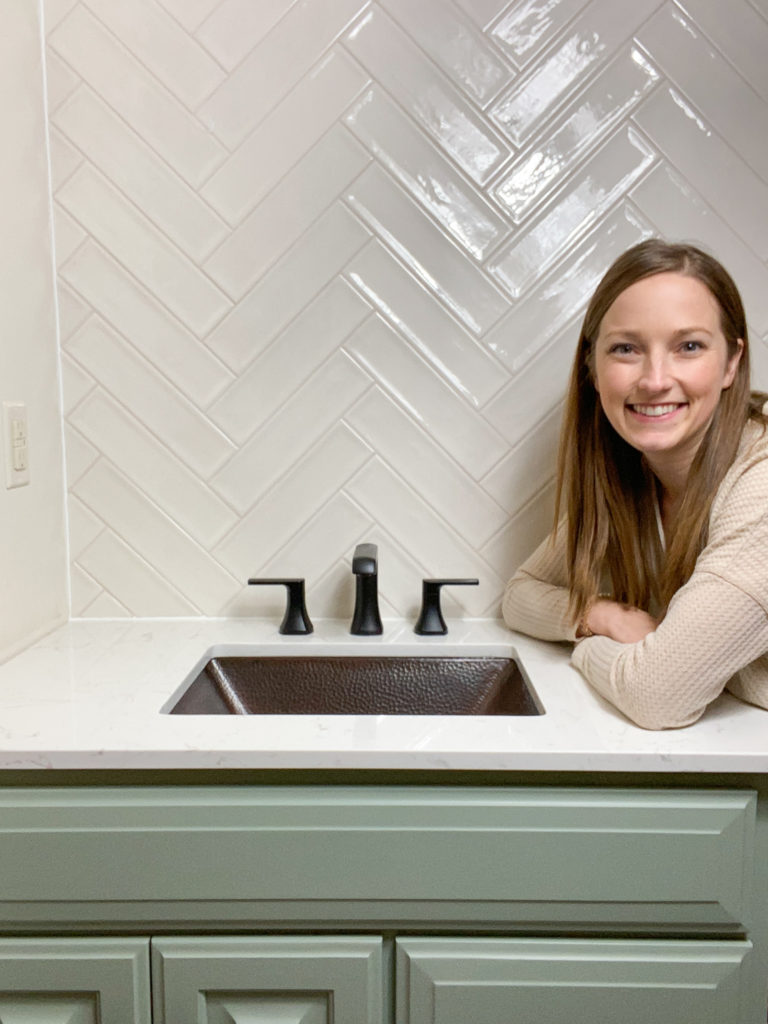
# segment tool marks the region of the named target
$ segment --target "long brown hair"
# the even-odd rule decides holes
[[[592,296],[585,315],[570,378],[561,433],[555,511],[555,530],[565,504],[571,614],[577,622],[608,579],[613,599],[646,609],[653,603],[663,612],[674,593],[687,581],[707,540],[710,508],[717,489],[735,457],[744,426],[750,417],[766,424],[760,409],[764,396],[751,395],[747,327],[742,300],[732,278],[714,258],[694,246],[649,239],[627,250],[611,265]],[[604,414],[593,380],[594,346],[603,317],[620,293],[637,281],[667,271],[694,277],[706,286],[719,304],[721,325],[730,357],[738,350],[738,338],[743,341],[743,351],[731,387],[723,390],[712,420],[694,458],[666,553],[662,548],[656,517],[656,480],[641,454],[618,435]]]

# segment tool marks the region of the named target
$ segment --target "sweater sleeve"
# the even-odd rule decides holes
[[[562,524],[554,538],[547,538],[522,565],[507,584],[502,603],[502,616],[510,628],[541,639],[553,641],[573,641],[575,637],[575,626],[572,622],[568,611],[569,593],[567,586],[566,555],[566,532]]]
[[[574,649],[572,661],[595,689],[637,724],[650,730],[687,726],[698,719],[735,673],[768,650],[768,616],[761,605],[731,582],[705,572],[699,572],[682,588],[657,630],[636,644],[621,644],[607,637],[597,636],[581,640]]]
[[[696,721],[736,673],[768,652],[768,460],[762,460],[742,473],[713,506],[709,543],[699,557],[692,576],[671,601],[666,616],[656,631],[637,643],[624,645],[602,636],[589,637],[576,644],[571,660],[596,690],[640,726],[651,729],[681,727]]]

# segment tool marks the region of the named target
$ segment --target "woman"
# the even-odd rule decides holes
[[[716,260],[695,247],[650,239],[627,251],[609,268],[587,308],[570,380],[560,446],[554,532],[520,568],[504,592],[503,615],[509,627],[543,639],[577,641],[571,658],[594,688],[636,723],[651,730],[693,723],[725,688],[746,701],[768,708],[768,419],[761,409],[766,396],[750,394],[747,327],[742,302],[732,279]]]

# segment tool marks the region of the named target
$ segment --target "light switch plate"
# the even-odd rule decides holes
[[[27,415],[26,404],[19,402],[3,402],[3,420],[4,452],[6,489],[27,485],[30,481]]]

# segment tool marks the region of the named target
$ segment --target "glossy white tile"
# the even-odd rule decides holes
[[[565,94],[580,86],[582,82],[602,61],[631,36],[634,29],[643,22],[657,5],[658,0],[636,0],[631,10],[610,0],[593,0],[570,25],[562,40],[513,85],[491,108],[490,113],[494,121],[517,145],[521,145],[542,120],[552,112]]]
[[[70,584],[71,616],[75,618],[82,616],[102,592],[102,589],[98,583],[76,564],[71,571]]]
[[[503,440],[468,404],[443,382],[413,350],[410,345],[379,317],[370,317],[346,342],[345,347],[407,413],[476,478],[480,477],[502,456],[506,447]]]
[[[513,447],[521,444],[529,433],[536,433],[543,419],[564,399],[581,323],[575,318],[558,333],[557,337],[515,375],[510,382],[485,408],[485,416]]]
[[[200,261],[227,235],[227,226],[190,187],[119,117],[89,89],[83,87],[57,109],[51,120],[71,144],[107,177],[164,233],[193,260]],[[52,165],[56,170],[60,157],[59,151],[52,153]]]
[[[89,374],[65,352],[62,352],[61,357],[62,388],[63,394],[63,411],[65,416],[72,411],[87,394],[97,386],[93,377]]]
[[[133,616],[149,615],[161,617],[186,616],[200,614],[200,610],[181,596],[151,565],[141,558],[111,531],[105,530],[80,556],[78,565]],[[89,610],[97,617],[102,617],[101,608],[92,604],[82,613],[87,615]]]
[[[768,180],[768,133],[754,128],[758,125],[765,125],[768,120],[768,101],[751,87],[738,72],[708,40],[696,24],[682,14],[676,5],[667,2],[640,30],[637,37],[640,43],[653,53],[658,66],[673,80],[677,90],[683,93],[692,107],[716,129],[729,146],[739,153],[764,180]],[[768,44],[768,27],[763,22],[763,30],[750,44],[758,50]],[[763,91],[767,89],[764,61],[762,68]],[[720,17],[733,18],[735,12],[730,10]]]
[[[689,23],[694,23],[698,28],[756,92],[768,103],[768,77],[765,73],[764,56],[768,47],[768,7],[763,0],[758,0],[753,7],[748,0],[732,0],[727,6],[715,0],[678,0],[677,7],[681,8]]]
[[[621,52],[604,70],[579,98],[575,106],[566,108],[564,118],[551,133],[546,133],[516,160],[494,190],[497,199],[509,212],[515,222],[520,223],[563,176],[569,172],[588,149],[595,145],[620,119],[631,111],[659,80],[659,73],[635,46]]]
[[[408,34],[435,62],[448,77],[471,98],[482,105],[510,80],[512,70],[498,55],[482,32],[477,30],[470,19],[442,0],[422,0],[417,4],[404,0],[381,0],[382,4]]]
[[[523,2],[512,3],[495,23],[491,31],[491,36],[513,60],[525,66],[566,27],[569,21],[585,7],[585,0],[523,0]]]
[[[244,441],[289,398],[292,393],[323,364],[370,312],[369,308],[345,281],[337,279],[308,306],[236,380],[209,409],[210,418],[240,444]]]
[[[49,36],[50,45],[64,60],[180,174],[192,185],[199,185],[224,158],[225,150],[176,98],[172,96],[142,64],[94,17],[81,5],[77,5]]]
[[[224,79],[225,74],[218,63],[178,23],[161,5],[151,0],[131,0],[131,4],[117,4],[112,0],[87,0],[88,7],[122,44],[135,54],[169,91],[188,107],[193,108],[205,99]]]
[[[252,572],[254,567],[262,566],[286,544],[293,543],[311,524],[327,502],[331,501],[353,475],[371,456],[371,450],[343,424],[338,424],[325,434],[323,438],[279,480],[214,550],[213,554],[239,579]]]
[[[69,258],[88,237],[86,233],[69,213],[56,202],[53,208],[55,246],[54,250],[58,268]]]
[[[354,211],[433,293],[457,317],[474,333],[480,334],[492,326],[504,311],[506,303],[487,279],[464,254],[450,246],[440,245],[438,229],[380,167],[373,165],[365,170],[346,192],[346,199]]]
[[[98,448],[91,444],[72,426],[68,424],[64,433],[64,447],[66,463],[67,481],[70,486],[74,485],[98,459],[100,454]]]
[[[231,149],[238,145],[253,128],[273,109],[295,84],[296,79],[307,72],[360,11],[360,0],[314,0],[310,3],[293,4],[266,35],[253,48],[222,84],[199,109],[200,118]]]
[[[69,12],[79,0],[43,0],[42,6],[43,14],[44,27],[46,31],[52,30]]]
[[[217,469],[234,449],[233,443],[169,382],[160,376],[142,356],[94,317],[69,340],[66,351],[113,396],[141,419],[142,423],[196,472],[206,477]]]
[[[148,217],[131,204],[99,173],[89,166],[80,169],[58,192],[58,201],[117,261],[121,263],[196,334],[203,335],[215,325],[230,308],[231,302],[200,270],[197,266],[168,241]]]
[[[84,610],[81,617],[85,619],[94,618],[111,619],[130,618],[131,614],[126,607],[110,594],[107,593],[102,589],[98,595]]]
[[[57,108],[80,84],[80,78],[65,61],[60,58],[53,50],[49,49],[46,58],[46,76],[47,98],[49,113],[54,112]]]
[[[83,160],[83,156],[60,131],[52,127],[49,134],[49,139],[51,158],[51,172],[52,178],[51,183],[54,193],[71,176]]]
[[[163,7],[189,32],[194,32],[217,7],[222,0],[162,0]]]
[[[496,171],[509,154],[509,147],[500,140],[489,123],[481,118],[447,78],[436,74],[434,66],[384,11],[374,5],[347,35],[345,44],[368,71],[429,133],[441,148],[477,183],[482,184]]]
[[[273,415],[235,454],[211,479],[211,486],[241,514],[247,512],[299,458],[345,415],[346,411],[371,385],[370,378],[343,352],[335,352],[304,384],[278,404]]]
[[[501,579],[506,583],[522,563],[549,534],[553,523],[554,497],[554,486],[548,486],[536,494],[534,498],[511,518],[507,526],[483,548],[481,553],[485,559],[495,567]]]
[[[764,261],[768,258],[768,184],[738,152],[729,146],[676,89],[664,88],[652,96],[633,117],[641,128],[651,138],[665,157]]]
[[[501,386],[507,376],[499,364],[473,336],[453,318],[441,304],[435,302],[429,290],[410,274],[379,241],[373,241],[351,259],[346,269],[348,279],[385,320],[391,324],[450,386],[478,408]]]
[[[99,390],[86,398],[70,416],[70,423],[104,455],[133,485],[152,497],[153,502],[196,541],[209,549],[236,523],[236,513],[166,447],[157,444],[157,438],[144,428],[138,420]]]
[[[282,180],[289,169],[303,157],[339,119],[368,82],[368,76],[342,49],[331,52],[298,83],[287,95],[261,122],[203,187],[200,192],[230,224],[236,224]]]
[[[61,276],[89,306],[133,344],[163,376],[167,378],[198,406],[205,407],[234,379],[234,375],[161,303],[102,249],[88,240],[61,269]]]
[[[195,28],[195,36],[218,61],[229,71],[233,70],[289,10],[294,0],[259,0],[258,4],[249,0],[214,0],[209,15]]]
[[[500,505],[489,496],[489,489],[480,484],[453,459],[449,457],[440,445],[393,401],[378,388],[373,388],[365,394],[347,414],[344,419],[414,491],[431,506],[435,514],[445,520],[473,547],[478,548],[506,522],[506,514]]]
[[[57,297],[58,301],[59,330],[61,339],[65,340],[85,323],[92,312],[89,306],[73,291],[60,278]]]
[[[410,194],[471,256],[481,261],[507,231],[506,224],[490,203],[477,196],[475,191],[402,112],[379,88],[368,90],[346,117],[346,122],[359,139]]]
[[[203,265],[217,283],[234,299],[241,299],[269,267],[301,237],[370,161],[370,157],[342,126],[334,126],[251,213],[233,230],[229,237]]]
[[[654,161],[656,154],[632,128],[623,127],[617,131],[567,183],[562,191],[549,206],[545,215],[528,230],[515,235],[512,242],[502,247],[486,266],[496,279],[516,300],[546,271],[556,257],[573,244],[577,237],[603,216],[609,208],[625,194],[632,185]]]
[[[484,28],[490,24],[509,4],[509,0],[456,0],[457,4],[469,15],[480,28]]]
[[[85,548],[90,545],[105,528],[105,524],[71,492],[68,496],[68,515],[70,532],[69,534],[71,557],[76,560]]]
[[[93,512],[110,525],[110,529],[129,547],[149,564],[181,594],[195,594],[195,604],[205,615],[216,615],[235,590],[238,583],[201,546],[197,544],[174,522],[146,498],[127,478],[101,459],[76,484],[72,492]],[[80,564],[87,565],[82,556]]]
[[[303,236],[261,278],[206,339],[208,345],[232,370],[241,371],[321,292],[370,237],[369,233],[342,203],[334,203],[311,225]]]
[[[526,504],[554,478],[556,465],[561,416],[561,408],[557,408],[526,433],[522,441],[511,450],[481,481],[483,489],[496,500],[499,506],[506,510],[504,522],[498,524],[500,528],[506,524],[509,516]]]

